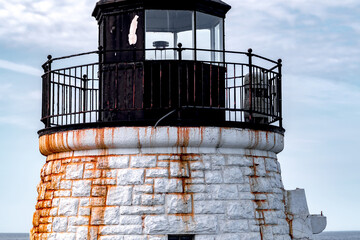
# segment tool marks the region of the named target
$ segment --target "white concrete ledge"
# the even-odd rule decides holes
[[[40,151],[43,155],[47,156],[52,154],[70,152],[75,151],[124,149],[127,153],[132,152],[136,153],[145,151],[159,153],[187,153],[191,154],[202,153],[212,153],[216,152],[223,153],[234,153],[234,150],[245,150],[268,151],[274,153],[278,153],[282,151],[284,147],[284,139],[283,135],[273,132],[256,130],[231,128],[209,127],[160,127],[156,128],[150,127],[108,127],[110,128],[92,129],[74,130],[46,135],[41,136],[39,140],[39,145]]]

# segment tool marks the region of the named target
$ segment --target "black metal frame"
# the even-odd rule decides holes
[[[167,48],[162,51],[176,51],[178,55],[178,67],[187,68],[177,72],[185,75],[178,78],[179,100],[175,107],[170,103],[157,105],[142,103],[140,107],[130,103],[125,109],[117,107],[103,108],[103,93],[102,84],[105,68],[104,55],[109,53],[101,48],[97,51],[57,58],[48,57],[48,59],[44,64],[42,103],[42,116],[41,120],[45,125],[45,131],[60,131],[65,128],[81,128],[81,126],[104,126],[108,125],[125,126],[151,126],[166,125],[189,126],[212,126],[245,127],[255,129],[268,129],[279,132],[283,132],[282,121],[282,99],[281,95],[282,65],[281,59],[276,61],[254,54],[250,48],[248,52],[220,51],[200,49],[195,50],[219,53],[226,56],[227,61],[195,61],[184,65],[185,60],[181,58],[183,51],[194,51],[195,49],[183,48],[179,44],[178,48]],[[225,68],[225,80],[220,77],[216,81],[225,81],[225,105],[217,104],[211,104],[212,100],[206,99],[207,103],[190,105],[184,96],[189,94],[189,87],[183,90],[180,79],[189,79],[189,72],[194,75],[199,71],[204,71],[204,69],[195,69],[198,63],[206,64],[206,71],[210,71],[209,76],[214,76],[213,69]],[[146,118],[131,118],[127,119],[108,118],[104,120],[104,114],[113,115],[115,111],[125,114],[138,110],[162,112],[162,114],[152,119]],[[59,64],[65,59],[75,59],[76,57],[94,55],[98,55],[99,62],[67,67],[53,68],[54,63]],[[202,111],[214,116],[218,114],[225,114],[224,119],[202,119],[195,116],[201,116]],[[118,69],[119,64],[137,68],[136,61],[110,63]],[[144,61],[150,66],[150,70],[155,69],[155,62],[167,64],[171,61],[166,60]],[[110,52],[120,54],[124,51],[155,51],[155,49],[133,49],[131,50],[114,50]],[[204,92],[205,87],[200,92],[201,96],[212,96],[210,79],[210,93]],[[142,81],[152,81],[142,76]],[[151,90],[157,92],[165,92],[157,89]],[[151,102],[155,98],[152,92]],[[118,75],[123,73],[116,70]],[[194,97],[198,94],[193,91]],[[130,99],[134,96],[129,93]],[[202,82],[208,80],[202,78]],[[218,92],[223,90],[218,88]]]

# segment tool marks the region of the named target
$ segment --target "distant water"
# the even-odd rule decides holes
[[[29,240],[30,238],[29,239],[29,234],[23,233],[0,233],[0,240]]]
[[[330,232],[324,232],[314,236],[316,236],[315,240],[360,240],[360,231],[340,231],[332,232],[328,231]]]
[[[315,240],[360,240],[360,231],[345,231],[343,232],[340,231],[336,232],[326,232],[316,235],[314,236],[316,236]],[[19,233],[0,233],[0,240],[29,240],[29,234]]]

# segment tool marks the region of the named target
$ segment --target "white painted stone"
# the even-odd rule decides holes
[[[89,225],[89,218],[87,217],[69,217],[68,220],[69,221],[68,225],[70,226],[74,226]]]
[[[141,216],[127,215],[121,215],[119,219],[121,225],[141,225],[142,223],[142,218]]]
[[[108,160],[108,164],[109,168],[118,169],[127,168],[129,165],[129,156],[117,156],[115,157],[109,157]]]
[[[236,166],[232,166],[228,167],[225,167],[224,172],[224,183],[244,183],[244,178],[240,167]]]
[[[78,227],[76,231],[76,240],[88,240],[88,227],[82,226],[83,227]]]
[[[178,179],[170,179],[163,178],[159,179],[155,179],[154,184],[154,191],[157,193],[175,193],[182,192],[182,182]]]
[[[74,233],[57,233],[55,239],[58,240],[76,240],[76,234]]]
[[[161,205],[165,204],[165,195],[163,194],[145,194],[141,196],[141,205],[148,206]]]
[[[84,168],[83,164],[77,164],[73,165],[68,165],[66,168],[66,178],[69,179],[81,179],[83,174],[83,168]]]
[[[293,238],[298,239],[312,239],[313,233],[312,231],[310,218],[306,217],[295,217],[292,221],[292,232]]]
[[[100,227],[100,234],[105,235],[113,235],[117,234],[132,235],[138,235],[142,234],[142,226],[140,225],[123,225],[119,226],[106,226]]]
[[[138,156],[131,157],[131,162],[130,166],[133,168],[151,168],[156,166],[156,156],[140,156],[142,155]]]
[[[306,197],[304,189],[298,189],[294,190],[291,190],[287,191],[287,212],[294,215],[305,215],[305,216],[309,215],[309,212],[307,204]]]
[[[116,225],[120,223],[120,211],[119,207],[106,207],[104,217],[104,224],[109,225]]]
[[[267,239],[279,239],[287,234],[288,226],[284,216],[284,205],[281,195],[283,191],[275,154],[283,146],[282,137],[271,133],[267,140],[265,132],[240,129],[204,128],[193,128],[161,127],[157,129],[146,127],[144,128],[106,128],[102,130],[105,137],[100,150],[93,138],[98,140],[97,130],[85,130],[72,136],[76,141],[69,138],[68,145],[59,147],[63,151],[68,151],[72,153],[59,153],[55,157],[77,156],[76,163],[81,166],[85,165],[86,170],[78,171],[74,169],[75,174],[70,174],[70,169],[66,168],[66,178],[73,180],[59,185],[64,192],[54,191],[61,195],[59,204],[59,216],[68,216],[68,227],[66,231],[76,233],[76,240],[82,240],[80,228],[89,223],[84,219],[92,219],[96,214],[95,207],[99,212],[100,218],[90,224],[99,226],[100,234],[98,240],[167,240],[167,234],[195,234],[197,240],[260,239],[259,227],[255,217],[263,217],[255,208],[267,210],[264,222],[273,224],[265,231]],[[94,207],[90,206],[90,193],[77,183],[88,177],[93,178],[92,185],[107,186],[106,206],[101,206],[101,198],[95,199],[95,195],[91,196],[91,203]],[[60,208],[65,206],[61,201],[67,198],[69,192],[80,201],[80,207],[76,213],[67,210],[60,214]],[[254,173],[251,169],[254,160],[257,165],[257,175],[263,179],[250,182],[250,178]],[[42,148],[48,154],[57,148],[48,149],[44,144]],[[264,202],[261,206],[253,203],[255,198]],[[93,236],[97,235],[96,231],[90,227],[88,230]],[[90,209],[94,210],[93,216],[89,217]],[[278,188],[268,192],[262,190],[274,188]],[[103,168],[101,170],[94,170],[95,166]],[[98,159],[104,160],[97,166]],[[65,164],[73,165],[74,161]],[[185,152],[189,154],[179,155]]]
[[[227,155],[227,160],[226,158],[227,165],[236,165],[245,167],[249,167],[253,165],[253,161],[250,157],[239,155]]]
[[[134,189],[133,189],[135,193],[147,193],[149,194],[154,192],[153,187],[153,185],[141,185],[137,186],[134,186]]]
[[[114,235],[110,236],[100,236],[100,240],[124,240],[124,236],[117,235]]]
[[[67,227],[67,223],[68,221],[66,217],[55,217],[52,224],[53,232],[66,232]]]
[[[260,177],[256,178],[251,178],[252,193],[253,192],[258,193],[256,192],[266,193],[270,193],[274,190],[271,185],[270,180],[271,179],[263,177]]]
[[[168,169],[147,169],[146,172],[146,177],[158,178],[159,177],[168,177],[169,173]]]
[[[117,184],[120,185],[139,185],[144,183],[144,170],[142,169],[120,169],[122,170],[118,170],[118,175]]]
[[[115,187],[110,187],[108,191],[106,204],[110,206],[114,205],[118,206],[122,206],[126,205],[127,206],[131,205],[132,201],[132,192],[133,188],[129,186],[117,186]]]
[[[322,232],[326,227],[327,223],[327,220],[325,216],[319,215],[310,215],[310,218],[312,230],[313,234],[318,234]]]
[[[203,178],[204,176],[204,171],[191,171],[191,177],[194,178]]]
[[[90,201],[89,198],[81,198],[80,201],[80,206],[85,207],[90,205]]]
[[[195,201],[194,204],[194,208],[195,214],[224,214],[225,212],[225,202],[223,201]]]
[[[123,215],[136,215],[153,214],[163,214],[165,213],[165,209],[164,206],[121,206],[120,209],[120,214]]]
[[[168,195],[166,196],[167,208],[167,213],[170,214],[174,214],[191,213],[192,211],[192,199],[191,195],[186,195],[180,194],[182,195]]]
[[[195,240],[215,240],[215,236],[213,235],[196,235],[195,238]]]
[[[61,200],[60,198],[59,210],[58,212],[60,216],[76,216],[77,214],[79,202],[79,200],[75,198],[62,198]]]
[[[62,180],[60,183],[60,189],[68,190],[71,189],[72,185],[72,181],[66,180]]]
[[[208,183],[222,183],[223,181],[222,172],[220,171],[205,171],[205,182]]]
[[[202,184],[188,184],[190,185],[186,185],[185,188],[186,193],[202,193],[206,191],[206,185]]]
[[[243,201],[236,201],[228,202],[226,207],[226,211],[227,215],[230,219],[253,219],[255,215],[255,208],[254,203],[250,200],[247,200]]]
[[[187,163],[181,162],[170,162],[170,176],[173,177],[189,177],[189,168]]]
[[[219,225],[222,232],[225,233],[232,233],[245,232],[249,232],[249,227],[248,220],[223,220],[225,221],[221,221]]]
[[[239,196],[237,187],[236,185],[222,184],[220,185],[209,185],[208,190],[209,191],[211,192],[214,199],[221,200],[234,200],[238,199]]]
[[[90,196],[91,190],[91,185],[92,181],[90,180],[80,180],[78,181],[73,181],[72,192],[72,196],[77,197],[83,197]]]

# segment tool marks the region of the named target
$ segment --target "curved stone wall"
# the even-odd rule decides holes
[[[31,239],[102,240],[166,240],[168,234],[188,234],[195,235],[195,240],[279,239],[290,239],[288,224],[286,220],[284,190],[281,180],[280,169],[276,154],[284,148],[283,136],[276,133],[243,129],[205,127],[201,128],[167,127],[121,127],[113,128],[78,130],[57,133],[40,137],[40,151],[47,156],[47,160],[41,172],[41,181],[38,187],[39,195],[33,222]]]

